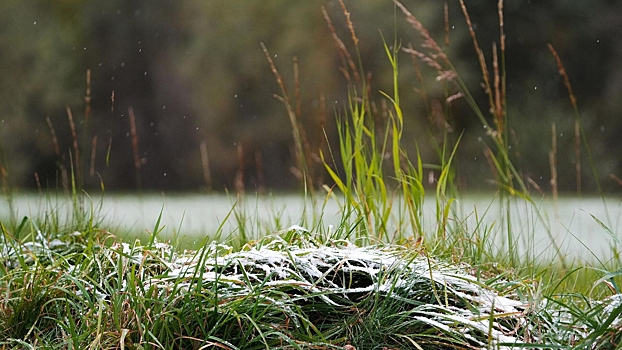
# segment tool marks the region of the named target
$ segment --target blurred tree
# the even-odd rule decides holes
[[[34,184],[33,168],[45,172],[55,168],[54,162],[57,157],[54,153],[49,132],[44,117],[63,113],[66,105],[74,103],[79,99],[80,86],[75,80],[83,74],[77,74],[74,57],[77,50],[74,44],[71,28],[66,27],[58,18],[48,11],[43,1],[6,0],[0,3],[0,78],[0,146],[5,156],[0,160],[7,171],[12,182],[16,184],[27,182]]]
[[[346,46],[354,50],[338,0],[295,2],[284,0],[211,1],[135,0],[88,1],[84,0],[7,0],[0,3],[0,131],[6,156],[2,159],[16,184],[34,186],[33,172],[54,188],[57,161],[67,166],[72,143],[65,107],[71,107],[80,135],[82,173],[87,186],[98,186],[99,176],[89,174],[93,140],[97,136],[95,169],[110,190],[137,187],[135,156],[139,161],[143,188],[189,190],[205,185],[200,143],[206,142],[214,189],[233,188],[237,169],[244,166],[246,186],[259,186],[263,178],[268,188],[293,188],[297,182],[290,170],[295,165],[289,121],[280,102],[271,97],[279,90],[258,43],[267,45],[293,96],[294,86],[292,57],[299,58],[302,119],[313,151],[324,141],[320,123],[325,124],[330,139],[334,137],[334,114],[342,107],[347,95],[338,55],[319,7],[325,6]],[[603,181],[610,172],[621,175],[622,163],[616,156],[622,149],[616,138],[622,127],[615,116],[622,111],[622,101],[616,95],[622,87],[622,21],[618,15],[622,5],[610,0],[595,0],[588,5],[570,0],[551,2],[530,0],[505,2],[509,123],[514,132],[516,157],[525,173],[542,185],[547,184],[551,121],[557,123],[560,174],[573,174],[573,115],[564,86],[546,43],[554,45],[565,64],[584,116],[584,123]],[[395,37],[401,45],[419,45],[421,39],[389,1],[346,1],[360,42],[360,54],[365,70],[372,72],[372,94],[379,100],[379,90],[392,91],[392,82],[381,36],[392,46]],[[405,139],[417,139],[427,161],[436,162],[433,147],[427,147],[434,135],[420,97],[411,88],[419,88],[409,56],[401,55],[402,102],[407,116]],[[460,150],[460,165],[469,176],[463,182],[471,188],[486,184],[469,178],[491,178],[478,139],[484,132],[463,102],[454,103],[453,134],[466,131]],[[451,42],[447,52],[479,100],[485,105],[477,62],[458,1],[448,1]],[[496,1],[468,0],[467,4],[490,67],[491,43],[499,40]],[[440,43],[444,41],[443,3],[435,0],[403,1],[424,23]],[[434,72],[427,70],[429,96],[436,105],[444,100],[443,86],[434,82]],[[85,117],[85,71],[91,70],[91,113]],[[64,158],[56,156],[45,117],[53,122]],[[139,154],[133,152],[129,108],[134,111]],[[561,176],[561,188],[573,190],[574,176]],[[110,145],[110,163],[105,160]]]

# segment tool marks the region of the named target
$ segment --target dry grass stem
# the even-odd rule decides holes
[[[94,135],[92,139],[91,152],[90,167],[89,174],[92,178],[95,174],[95,163],[97,147],[98,137],[97,135]]]
[[[300,133],[298,129],[298,123],[296,118],[296,114],[291,105],[288,92],[283,79],[276,67],[267,49],[263,43],[260,44],[267,60],[281,90],[282,96],[274,96],[277,98],[285,105],[292,129],[294,138],[297,142],[297,147],[299,147],[298,143],[301,143],[298,136]],[[302,148],[296,150],[297,154],[297,158],[301,156]]]
[[[541,196],[544,196],[545,194],[545,193],[542,188],[538,185],[538,183],[534,181],[531,177],[527,176],[527,182],[532,185]]]
[[[42,194],[42,188],[39,175],[38,172],[35,171],[34,174],[36,184],[39,194]]]
[[[138,138],[136,124],[136,120],[134,112],[132,107],[129,107],[128,111],[130,123],[130,132],[131,136],[134,164],[136,170],[140,169],[141,165],[139,154],[138,145]]]
[[[453,70],[443,70],[441,71],[440,71],[438,76],[436,77],[436,81],[451,81],[457,78],[457,73]]]
[[[439,73],[443,71],[443,69],[439,63],[435,60],[427,55],[410,47],[411,48],[402,48],[402,51],[406,53],[410,54],[413,59],[416,58],[420,59],[421,61],[425,63],[432,68],[438,71]]]
[[[2,186],[4,194],[9,193],[9,184],[8,173],[2,164],[0,162],[0,175],[2,179]]]
[[[303,162],[307,162],[306,167],[307,165],[306,174],[308,179],[309,185],[313,189],[312,180],[313,176],[312,172],[312,168],[309,162],[309,156],[312,152],[307,136],[304,126],[301,121],[302,115],[301,91],[300,87],[299,68],[297,56],[293,58],[294,80],[294,90],[296,109],[296,118],[298,129],[300,133],[299,137],[302,143],[303,149]]]
[[[351,35],[352,42],[354,43],[355,47],[358,47],[359,41],[359,40],[356,35],[353,24],[351,20],[351,15],[347,9],[343,1],[344,0],[339,0],[340,5],[344,14],[346,18],[346,23]]]
[[[244,178],[245,169],[244,154],[243,146],[241,142],[238,142],[236,146],[236,152],[238,163],[238,169],[236,173],[234,186],[237,194],[239,195],[243,195],[245,191]]]
[[[493,158],[494,158],[494,154],[492,150],[486,145],[485,144],[484,153],[485,157],[488,163],[490,170],[494,177],[497,182],[500,182],[500,176],[494,161]]]
[[[581,163],[581,141],[580,124],[578,119],[576,119],[574,125],[574,129],[575,145],[574,143],[575,151],[575,165],[576,183],[576,187],[577,195],[581,196],[582,188]]]
[[[136,172],[136,177],[137,185],[140,190],[141,186],[141,178],[140,173],[141,163],[139,155],[138,144],[138,138],[136,124],[136,120],[134,112],[132,107],[128,107],[128,113],[130,124],[130,132],[132,144],[132,148],[134,161],[134,165]]]
[[[415,76],[421,87],[418,89],[417,93],[419,93],[424,101],[428,100],[427,92],[425,86],[425,84],[419,63],[419,59],[418,59],[417,55],[413,54],[410,55],[413,65],[415,72]],[[412,50],[412,47],[410,47],[410,50]]]
[[[572,89],[569,79],[568,75],[563,65],[559,56],[554,48],[551,44],[547,44],[548,47],[555,59],[558,67],[559,73],[562,77],[564,81],[564,85],[566,86],[570,99],[571,103],[574,108],[577,108],[577,101]]]
[[[345,67],[349,67],[354,78],[356,82],[361,83],[361,78],[358,72],[357,67],[352,57],[347,48],[343,42],[339,37],[326,10],[323,6],[321,9],[324,17],[326,21],[338,51],[344,63],[344,67],[340,68],[346,79],[346,81],[351,82],[349,70]]]
[[[205,140],[202,140],[200,145],[200,149],[202,165],[203,175],[207,191],[211,193],[212,187],[212,181],[210,168],[209,163],[208,151],[207,146]]]
[[[580,195],[582,190],[581,167],[581,130],[578,116],[575,120],[574,130],[575,144],[575,162],[576,186],[577,194]],[[569,77],[559,56],[555,49],[551,44],[547,44],[547,45],[555,60],[558,68],[559,73],[563,80],[569,96],[571,103],[576,112],[578,111],[577,100],[572,90],[572,87],[570,83]]]
[[[61,156],[60,149],[57,136],[55,130],[55,129],[50,118],[46,116],[46,121],[52,137],[53,146],[54,148],[55,154],[59,157]]]
[[[112,149],[112,135],[110,135],[109,138],[109,143],[107,148],[105,162],[107,168],[109,165],[110,160],[110,156]],[[111,103],[110,114],[110,119],[112,125],[112,120],[114,120],[114,112],[115,98],[115,94],[114,89],[111,93],[110,99]]]
[[[111,113],[111,117],[114,116],[114,110],[115,98],[115,94],[114,89],[111,93],[111,111],[110,109]]]
[[[260,195],[265,193],[265,179],[263,163],[263,159],[261,149],[257,149],[256,151],[255,149],[255,161],[257,181],[257,191]]]
[[[446,98],[446,102],[449,103],[453,102],[454,101],[464,97],[466,95],[462,92],[458,92],[458,93],[452,95]]]
[[[435,40],[431,36],[429,32],[417,18],[410,12],[406,8],[406,7],[396,0],[393,1],[400,9],[406,17],[407,21],[424,39],[422,47],[430,49],[433,53],[429,56],[435,60],[440,58],[444,64],[450,67],[452,66],[447,56]]]
[[[79,148],[78,137],[71,109],[67,106],[66,110],[70,127],[73,143],[73,147],[75,163],[75,169],[74,173],[77,175],[78,183],[81,183],[80,179],[81,173],[80,161]]]
[[[609,176],[611,179],[615,181],[618,185],[622,186],[622,179],[619,178],[619,177],[612,173],[610,173]]]
[[[301,94],[300,89],[299,71],[298,60],[296,56],[294,56],[293,59],[294,81],[294,89],[295,107],[295,111],[297,119],[301,118],[302,112]]]
[[[557,162],[557,153],[556,124],[552,123],[551,127],[552,141],[552,149],[549,153],[549,158],[551,173],[551,178],[550,182],[552,189],[553,198],[554,202],[557,202],[558,196],[558,185]]]
[[[468,26],[470,35],[472,39],[475,50],[477,54],[484,81],[484,88],[486,93],[489,97],[490,110],[494,111],[495,107],[491,91],[490,78],[484,54],[479,45],[477,39],[470,17],[465,4],[463,0],[460,0],[460,4]]]
[[[371,71],[368,71],[366,75],[365,98],[364,97],[363,101],[371,101],[371,93],[372,77],[373,75]]]
[[[270,56],[269,52],[263,43],[260,44],[271,69],[281,90],[282,96],[275,95],[275,97],[285,105],[292,129],[293,138],[295,142],[295,156],[299,172],[304,173],[305,175],[304,179],[308,180],[306,184],[312,188],[312,174],[310,174],[310,168],[306,162],[307,157],[306,155],[310,153],[310,147],[301,124],[298,119],[297,114],[302,112],[294,110],[287,90],[283,79],[276,67],[274,62]],[[300,101],[299,83],[298,74],[298,68],[297,59],[294,57],[295,93],[295,97],[297,101]],[[299,102],[297,102],[297,109],[300,109]]]
[[[498,133],[497,135],[501,140],[504,129],[504,111],[502,105],[502,97],[500,88],[501,82],[499,67],[499,61],[497,49],[496,44],[493,43],[493,61],[494,83],[494,105],[495,107],[494,111],[495,123],[497,127]]]
[[[386,99],[382,99],[380,102],[380,112],[376,121],[377,132],[380,133],[382,132],[382,125],[386,125],[389,121],[389,108],[388,103]],[[389,154],[387,153],[387,154],[383,155],[383,157],[389,158]]]
[[[263,43],[260,43],[262,49],[270,66],[271,70],[273,73],[282,92],[283,96],[282,96],[284,100],[289,102],[289,95],[286,88],[284,81],[282,77],[276,68],[275,64],[270,55],[269,52]]]
[[[499,0],[498,5],[498,15],[499,19],[500,35],[500,40],[501,52],[505,52],[505,40],[504,25],[503,4],[503,0]]]
[[[86,82],[85,103],[85,123],[88,122],[91,112],[91,70],[87,68],[86,75]]]
[[[498,13],[500,29],[500,46],[502,58],[501,59],[502,64],[505,65],[505,47],[506,49],[505,42],[506,36],[504,30],[504,18],[503,9],[504,4],[503,0],[499,0],[498,7]],[[505,68],[505,67],[503,65],[503,70],[501,78],[501,102],[504,112],[506,107],[507,93]]]

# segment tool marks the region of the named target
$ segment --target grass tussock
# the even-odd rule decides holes
[[[277,99],[284,104],[292,132],[297,175],[306,199],[311,196],[312,208],[305,206],[299,224],[314,228],[310,231],[297,225],[268,235],[286,225],[275,211],[271,231],[245,210],[243,181],[237,181],[239,197],[214,236],[190,251],[158,240],[161,215],[147,240],[123,240],[101,227],[97,213],[83,189],[80,141],[71,111],[67,111],[73,139],[69,170],[60,163],[62,184],[74,207],[68,220],[62,220],[50,194],[45,204],[52,207],[41,219],[24,218],[19,224],[13,211],[9,224],[0,224],[0,348],[91,349],[437,349],[617,349],[622,338],[622,298],[618,284],[620,280],[619,239],[603,222],[597,221],[612,239],[614,258],[606,260],[594,255],[594,265],[568,261],[545,214],[541,212],[510,152],[511,119],[507,111],[503,1],[498,2],[500,46],[492,45],[492,62],[488,61],[477,39],[465,2],[460,2],[481,71],[487,108],[481,108],[443,49],[449,45],[447,5],[444,44],[439,44],[411,11],[397,0],[394,6],[421,38],[419,45],[402,46],[396,38],[383,46],[393,74],[391,90],[375,92],[371,73],[364,70],[353,18],[340,0],[349,38],[341,39],[326,9],[322,10],[342,64],[341,70],[348,87],[348,99],[337,113],[337,144],[327,142],[318,150],[311,149],[302,124],[298,61],[293,59],[294,81],[292,94],[263,43],[262,48],[281,92]],[[460,99],[466,101],[486,132],[482,147],[496,185],[500,221],[490,225],[483,223],[491,208],[476,208],[468,215],[461,206],[456,156],[462,136],[454,132],[451,104]],[[408,141],[403,128],[410,120],[399,97],[405,92],[399,81],[401,56],[410,58],[431,125],[430,138],[437,159],[424,161],[418,141]],[[549,46],[569,93],[575,116],[577,194],[581,195],[581,149],[595,170],[582,128],[577,102],[561,60],[553,47]],[[524,249],[533,247],[536,223],[548,236],[554,260],[544,260]],[[422,70],[431,69],[445,94],[443,102],[429,100]],[[135,117],[130,108],[129,113],[137,188],[142,188]],[[337,227],[323,224],[324,209],[330,200],[340,207],[341,221]],[[201,143],[201,157],[206,188],[212,187],[206,142]],[[557,180],[556,141],[553,137],[551,156],[552,179]],[[223,225],[231,217],[236,233],[223,242]],[[532,218],[515,217],[516,206],[527,206]],[[514,231],[514,221],[526,220],[527,234]],[[316,179],[322,171],[330,177],[332,187]],[[9,205],[11,200],[4,169],[0,168]],[[90,81],[88,77],[85,122],[89,115]],[[53,125],[48,121],[56,152],[60,156]],[[431,199],[433,211],[426,211],[424,204]],[[97,148],[97,138],[83,141]],[[243,163],[237,175],[243,178]]]

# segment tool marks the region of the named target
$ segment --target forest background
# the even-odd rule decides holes
[[[248,189],[292,190],[299,185],[291,127],[283,105],[272,95],[280,91],[259,43],[264,43],[291,90],[295,91],[293,58],[298,59],[301,121],[312,153],[336,144],[336,117],[347,102],[348,93],[339,55],[321,9],[325,9],[343,39],[350,36],[338,1],[244,0],[177,1],[121,0],[97,1],[71,0],[7,0],[0,2],[0,165],[4,179],[17,188],[56,187],[68,185],[59,169],[68,169],[75,154],[69,110],[81,145],[79,159],[85,187],[99,188],[102,178],[107,190],[135,189],[188,191],[233,189],[241,183]],[[558,160],[559,187],[561,191],[575,192],[574,115],[567,91],[546,43],[553,45],[564,63],[578,101],[583,124],[599,179],[606,190],[621,190],[622,167],[622,97],[622,3],[611,0],[578,1],[574,0],[544,1],[506,1],[505,14],[508,121],[511,132],[511,155],[529,184],[548,190],[550,176],[551,125],[555,123]],[[427,101],[418,92],[422,88],[408,55],[400,56],[401,103],[406,113],[404,139],[416,140],[425,163],[439,162],[433,145],[445,130],[455,139],[463,133],[456,157],[461,170],[456,183],[468,190],[497,189],[481,179],[491,178],[482,137],[486,132],[463,100],[452,101],[450,116],[440,112],[447,103],[442,84],[434,84],[434,71],[422,68],[428,76]],[[371,73],[371,97],[380,101],[380,91],[392,91],[392,72],[381,40],[416,46],[419,38],[389,0],[346,1],[360,42],[360,53],[365,71]],[[423,21],[440,43],[448,32],[447,53],[483,107],[486,103],[478,63],[458,1],[447,0],[448,28],[445,21],[444,2],[437,0],[411,0],[403,3]],[[493,41],[498,41],[499,29],[496,1],[468,0],[467,4],[480,42],[490,63]],[[314,157],[318,185],[327,181],[318,157]],[[583,176],[582,189],[588,191],[597,189],[593,176]],[[586,164],[581,172],[592,174]],[[379,101],[377,115],[382,115]]]

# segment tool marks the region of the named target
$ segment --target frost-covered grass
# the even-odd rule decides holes
[[[237,251],[227,244],[206,241],[197,251],[181,250],[154,238],[147,246],[138,241],[124,242],[105,231],[68,232],[62,235],[37,232],[27,239],[18,240],[5,230],[2,237],[0,273],[0,344],[3,348],[96,349],[197,349],[201,348],[250,349],[302,348],[415,349],[609,348],[618,341],[622,307],[619,294],[597,302],[579,295],[562,297],[527,294],[530,281],[512,280],[485,270],[475,277],[469,264],[452,264],[427,256],[424,249],[386,244],[359,247],[348,241],[310,232],[297,225],[247,244]]]

